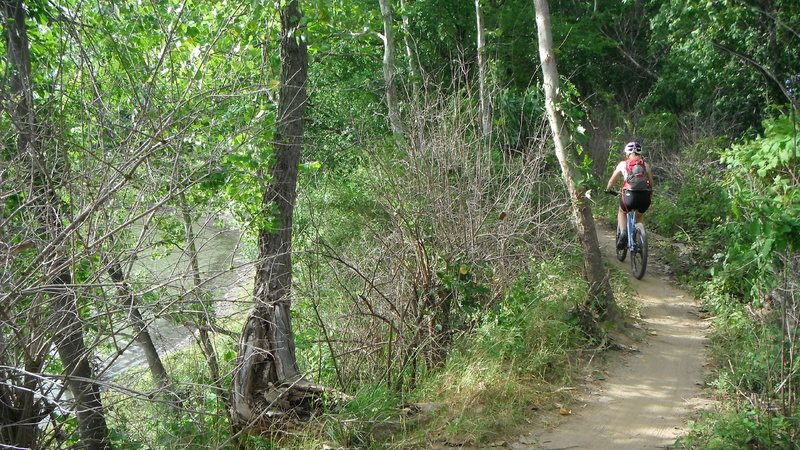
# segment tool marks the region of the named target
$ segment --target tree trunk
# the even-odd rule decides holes
[[[487,62],[485,52],[484,15],[480,5],[481,0],[475,0],[477,39],[477,53],[478,67],[479,89],[479,113],[482,127],[483,139],[488,140],[491,135],[492,129],[491,114],[487,89]]]
[[[35,343],[34,330],[38,330],[38,314],[28,315],[25,319],[15,318],[16,308],[7,306],[14,302],[9,295],[1,293],[3,286],[12,284],[8,276],[14,266],[14,255],[20,251],[32,247],[32,243],[13,246],[7,244],[0,229],[0,269],[0,296],[2,296],[0,311],[0,425],[0,447],[33,448],[37,447],[37,426],[49,413],[47,402],[43,399],[37,400],[34,395],[40,388],[39,376],[48,351]],[[9,325],[22,321],[26,322],[24,327],[32,331],[22,332],[23,327]],[[6,219],[1,206],[0,207],[0,220]],[[21,371],[16,368],[21,366],[25,368]]]
[[[82,446],[88,449],[102,449],[111,448],[108,438],[108,432],[102,407],[99,389],[96,383],[92,382],[93,375],[89,361],[89,353],[84,342],[76,297],[73,291],[66,287],[72,283],[67,258],[59,258],[52,269],[56,274],[52,281],[52,287],[47,293],[51,299],[56,320],[54,324],[54,340],[59,356],[63,363],[66,382],[75,400],[75,407]]]
[[[389,0],[379,0],[384,29],[383,38],[384,46],[383,67],[386,95],[386,99],[390,123],[393,133],[402,136],[404,133],[395,83],[394,83],[396,72],[395,44],[393,28],[393,12]]]
[[[406,9],[406,0],[400,0],[401,11],[403,11],[402,18],[403,29],[404,33],[403,36],[406,52],[406,56],[408,60],[409,72],[411,76],[412,94],[415,98],[417,95],[418,87],[417,83],[422,82],[424,87],[424,81],[422,77],[422,71],[418,64],[418,57],[416,53],[414,45],[412,45],[412,40],[410,32],[410,23]]]
[[[548,0],[534,0],[538,32],[539,52],[542,67],[546,105],[546,112],[554,140],[555,150],[569,194],[572,206],[573,219],[583,248],[585,276],[590,286],[590,294],[595,303],[594,307],[600,314],[602,318],[618,324],[622,324],[622,317],[614,299],[608,279],[608,273],[602,261],[591,208],[585,195],[585,191],[578,185],[577,154],[570,148],[570,139],[561,114],[557,108],[559,101],[559,77],[553,49]]]
[[[198,332],[198,341],[207,361],[211,378],[216,386],[221,387],[219,365],[217,359],[213,342],[209,334],[208,330],[213,328],[211,323],[213,318],[209,317],[209,313],[202,294],[202,281],[199,264],[197,247],[193,227],[193,222],[188,203],[184,193],[180,193],[179,198],[185,232],[189,258],[193,281],[195,304],[204,311],[196,314],[196,325]]]
[[[17,152],[29,156],[34,197],[32,203],[37,209],[37,217],[43,222],[39,230],[49,244],[43,251],[52,252],[45,267],[50,284],[44,290],[48,297],[53,314],[52,329],[54,343],[64,367],[65,381],[75,400],[75,407],[82,447],[90,449],[110,448],[108,433],[97,384],[92,381],[93,376],[89,362],[89,353],[84,341],[75,292],[69,286],[73,283],[69,259],[65,252],[63,240],[63,207],[53,185],[52,175],[44,152],[43,129],[36,119],[33,104],[33,91],[25,8],[20,0],[7,0],[2,3],[7,36],[6,49],[8,57],[8,65],[13,67],[10,86],[11,105],[8,109],[17,132]]]
[[[48,415],[49,411],[43,401],[37,401],[33,394],[38,391],[39,378],[33,375],[41,372],[44,358],[38,359],[34,355],[29,355],[25,362],[25,373],[19,373],[13,368],[13,362],[6,360],[6,354],[7,348],[4,335],[0,335],[0,363],[3,367],[0,372],[0,425],[0,447],[37,448],[37,425]]]
[[[315,397],[310,383],[301,375],[296,360],[290,313],[292,272],[291,247],[292,227],[299,159],[304,130],[307,70],[307,48],[301,37],[301,15],[297,0],[289,0],[281,10],[282,39],[280,44],[281,58],[281,85],[279,97],[277,131],[275,139],[276,160],[270,169],[271,183],[265,190],[262,201],[265,214],[274,206],[278,216],[278,225],[273,229],[260,229],[258,236],[259,259],[256,269],[254,292],[254,308],[243,328],[233,379],[231,405],[234,428],[250,430],[269,427],[286,418],[307,415],[309,411],[309,400]]]
[[[147,325],[139,309],[136,305],[135,298],[125,278],[120,262],[115,262],[108,268],[108,272],[112,280],[117,283],[120,294],[123,298],[123,304],[136,331],[134,338],[139,344],[144,352],[153,378],[159,389],[166,391],[169,389],[169,377],[147,327]]]

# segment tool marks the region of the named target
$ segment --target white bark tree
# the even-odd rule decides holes
[[[492,129],[491,115],[489,97],[487,90],[487,61],[485,51],[486,43],[484,25],[484,17],[481,5],[481,0],[475,0],[477,39],[477,53],[478,67],[479,89],[479,112],[481,121],[482,131],[484,139],[488,139],[491,135]]]
[[[608,278],[608,272],[603,264],[590,205],[585,195],[585,191],[578,183],[579,177],[577,159],[577,154],[572,146],[570,136],[559,108],[560,101],[559,90],[560,81],[555,58],[552,36],[548,0],[534,0],[538,33],[538,44],[546,102],[546,113],[553,136],[556,155],[572,202],[573,221],[578,233],[583,251],[585,276],[590,286],[590,294],[594,303],[594,308],[600,313],[602,318],[618,324],[622,323],[622,316],[616,304]]]
[[[407,11],[406,0],[400,0],[400,4],[403,29],[403,37],[409,69],[412,80],[413,95],[416,95],[418,87],[416,85],[417,81],[423,81],[421,68],[419,67],[418,58],[410,31],[410,21]]]
[[[381,36],[384,44],[383,67],[386,100],[390,124],[394,134],[402,136],[404,133],[396,87],[395,83],[396,71],[395,43],[393,27],[393,10],[389,0],[379,0],[384,30]]]

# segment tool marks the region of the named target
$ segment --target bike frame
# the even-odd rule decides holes
[[[646,236],[643,224],[638,232],[637,230],[636,217],[636,211],[627,211],[626,214],[627,235],[628,241],[625,249],[617,249],[617,259],[623,262],[627,254],[630,254],[631,270],[634,277],[641,280],[646,270],[648,252],[647,247]],[[605,192],[611,195],[621,195],[621,193],[616,191],[609,190]]]
[[[628,250],[632,255],[635,250],[635,246],[636,244],[634,239],[635,227],[635,211],[628,211],[627,214],[627,228],[628,246]]]

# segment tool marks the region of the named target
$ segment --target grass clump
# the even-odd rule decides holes
[[[395,436],[402,435],[407,428],[402,406],[402,396],[397,392],[381,385],[372,385],[363,387],[355,393],[350,401],[334,409],[324,419],[324,441],[345,448],[377,448],[394,440]]]
[[[146,448],[234,448],[236,443],[232,441],[225,402],[228,392],[219,390],[209,376],[206,358],[197,346],[188,346],[163,357],[163,362],[170,376],[170,392],[159,391],[147,368],[134,368],[114,379],[113,385],[124,389],[112,388],[104,394],[104,404],[108,405],[106,409],[106,417],[116,439],[115,448],[133,449]],[[231,374],[234,366],[236,343],[226,336],[219,336],[216,341],[220,373]],[[230,380],[228,375],[220,381],[222,386],[230,386]],[[256,448],[265,448],[263,438],[252,438],[258,441]]]
[[[538,274],[520,278],[502,301],[471,334],[462,336],[448,357],[445,365],[426,380],[414,395],[420,401],[437,403],[440,411],[425,423],[425,440],[461,445],[482,445],[514,432],[537,411],[554,409],[557,403],[570,401],[559,387],[570,386],[576,373],[575,356],[587,341],[570,309],[585,295],[585,287],[564,272],[557,264],[541,264]]]

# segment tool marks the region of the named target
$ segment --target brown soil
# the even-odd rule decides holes
[[[638,350],[627,352],[611,352],[603,371],[604,376],[595,376],[591,383],[578,389],[578,404],[564,406],[554,405],[547,427],[534,429],[506,445],[515,449],[627,449],[670,448],[687,430],[687,420],[692,413],[708,406],[709,402],[702,398],[703,367],[705,360],[705,335],[708,324],[698,316],[698,303],[671,280],[666,267],[657,263],[652,254],[658,251],[651,244],[651,259],[646,276],[640,281],[630,277],[641,307],[640,335],[645,339],[635,344]],[[629,259],[620,264],[614,256],[613,230],[598,227],[598,236],[605,258],[629,272]],[[658,236],[648,235],[652,243]]]

